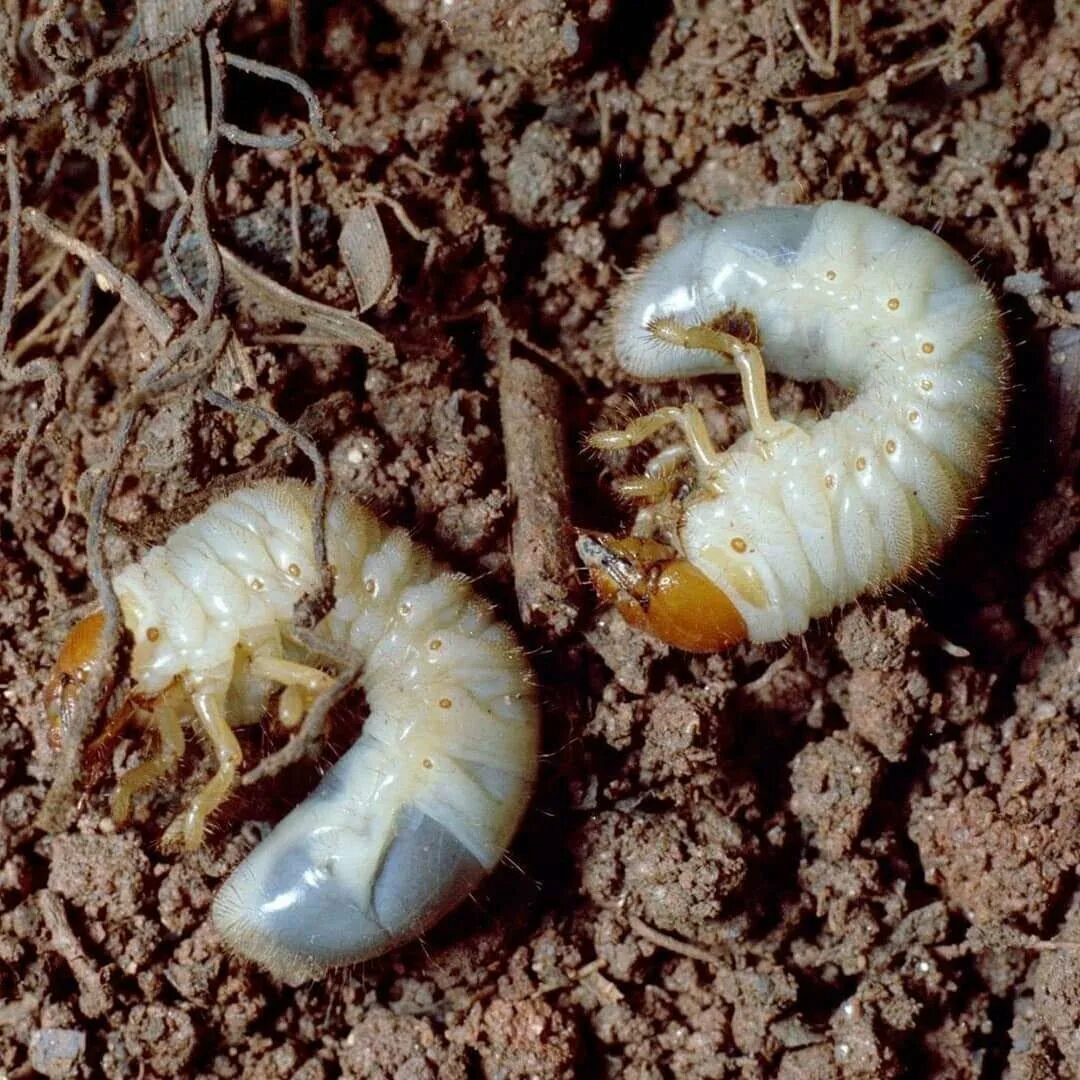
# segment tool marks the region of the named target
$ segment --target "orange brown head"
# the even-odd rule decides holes
[[[706,653],[720,651],[745,640],[748,634],[746,623],[727,595],[698,569],[669,546],[653,540],[582,534],[577,541],[577,549],[602,600],[613,604],[628,622],[677,648],[692,652]]]
[[[59,750],[68,726],[68,718],[81,686],[85,684],[100,653],[101,636],[104,625],[104,613],[95,612],[81,620],[73,627],[62,645],[45,690],[45,703],[50,747]]]

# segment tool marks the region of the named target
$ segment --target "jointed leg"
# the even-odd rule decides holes
[[[683,326],[673,319],[665,318],[654,321],[649,328],[654,335],[664,341],[684,348],[705,350],[715,353],[720,361],[715,373],[721,374],[730,369],[728,363],[740,375],[742,391],[753,433],[763,443],[773,442],[798,429],[789,422],[775,420],[769,406],[764,362],[759,348],[754,344],[709,325]]]
[[[202,843],[207,818],[226,798],[235,782],[237,771],[242,759],[241,748],[225,716],[224,697],[220,692],[197,690],[191,695],[196,716],[215,754],[218,765],[217,772],[192,800],[188,808],[169,826],[162,839],[162,847],[168,849],[183,848],[190,851],[196,850]]]
[[[258,655],[253,658],[251,666],[253,674],[282,684],[285,688],[279,701],[279,718],[285,727],[291,729],[299,725],[312,699],[333,685],[334,679],[318,668],[273,656]]]
[[[615,485],[617,491],[624,499],[655,503],[670,498],[673,488],[673,481],[672,477],[642,475],[619,480]]]
[[[623,479],[617,482],[616,487],[619,493],[626,499],[657,503],[673,497],[679,478],[679,465],[685,461],[689,454],[687,446],[683,444],[675,444],[660,451],[649,460],[642,475]]]
[[[121,826],[128,820],[133,796],[141,790],[152,785],[161,778],[174,772],[184,752],[185,743],[180,712],[169,698],[171,692],[167,691],[161,700],[156,703],[152,711],[152,721],[160,740],[157,754],[120,777],[112,800],[112,817]]]
[[[283,727],[291,731],[299,726],[309,706],[310,698],[300,686],[294,685],[283,688],[278,703],[278,718]]]
[[[252,671],[255,675],[272,680],[286,686],[296,686],[316,695],[334,683],[333,678],[321,670],[312,666],[272,656],[255,656],[252,661]]]
[[[128,695],[116,711],[110,714],[101,730],[88,745],[83,753],[91,783],[98,777],[108,764],[108,759],[118,740],[136,719],[143,706],[141,699]]]
[[[638,445],[665,427],[674,425],[680,427],[690,453],[700,471],[710,471],[719,468],[722,455],[717,451],[707,430],[702,414],[695,404],[687,404],[683,406],[666,406],[631,421],[625,428],[595,432],[588,439],[589,445],[596,449],[608,451],[627,448]]]

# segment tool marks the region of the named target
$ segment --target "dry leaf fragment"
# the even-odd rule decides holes
[[[350,208],[346,213],[339,239],[339,252],[356,290],[360,313],[369,310],[396,289],[391,253],[384,229],[375,206],[370,203]]]

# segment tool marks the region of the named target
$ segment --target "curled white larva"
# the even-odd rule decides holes
[[[621,367],[632,376],[653,380],[726,373],[739,374],[752,429],[724,451],[713,448],[700,413],[692,406],[666,408],[591,439],[600,450],[633,446],[668,424],[681,428],[684,444],[657,459],[642,478],[624,483],[625,493],[647,500],[630,537],[583,536],[578,548],[601,593],[633,621],[680,647],[708,651],[739,640],[772,641],[804,631],[811,620],[921,568],[957,529],[983,480],[1002,423],[1008,350],[994,299],[962,257],[935,234],[870,208],[837,201],[815,207],[768,208],[726,216],[696,227],[631,280],[614,317],[614,348]],[[772,418],[765,388],[764,368],[800,380],[828,379],[853,392],[849,404],[821,421],[790,423]]]
[[[538,711],[527,663],[511,635],[461,576],[444,570],[401,529],[388,529],[352,498],[333,497],[327,512],[328,557],[335,571],[335,604],[315,631],[361,662],[370,713],[361,735],[309,798],[287,815],[224,884],[213,906],[214,922],[229,947],[278,975],[297,979],[382,953],[419,934],[462,899],[501,858],[528,803],[538,761]],[[296,482],[270,482],[232,492],[180,528],[113,579],[126,626],[132,635],[133,698],[159,729],[161,753],[120,780],[113,812],[122,820],[134,792],[173,768],[184,748],[179,716],[190,711],[215,752],[219,771],[165,834],[166,844],[198,847],[206,817],[228,794],[241,758],[232,725],[260,719],[272,691],[284,686],[279,707],[283,720],[294,722],[330,679],[286,635],[297,600],[315,584],[311,491]],[[85,663],[101,619],[74,632],[49,690],[51,713],[63,710],[66,680]]]

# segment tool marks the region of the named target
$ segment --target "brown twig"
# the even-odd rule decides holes
[[[96,276],[99,286],[115,293],[134,310],[159,345],[166,345],[172,337],[175,329],[171,320],[157,305],[148,292],[129,275],[115,267],[101,252],[75,237],[69,235],[49,217],[37,209],[28,207],[22,210],[21,220],[45,239],[65,249],[85,264]]]
[[[826,79],[834,78],[836,74],[835,62],[838,56],[840,35],[840,14],[841,0],[829,0],[829,11],[830,33],[828,50],[824,57],[816,47],[795,7],[795,0],[784,0],[785,13],[791,26],[804,50],[815,73]]]
[[[662,932],[654,928],[635,915],[629,914],[627,920],[635,933],[657,946],[673,953],[706,963],[717,968],[727,968],[731,965],[719,956],[701,947]]]
[[[224,273],[220,251],[210,232],[209,219],[206,203],[214,158],[217,150],[221,126],[224,121],[225,96],[224,91],[224,61],[217,30],[213,29],[206,34],[206,45],[209,58],[210,116],[206,142],[194,176],[190,200],[192,226],[200,240],[207,265],[207,282],[201,307],[196,308],[199,325],[209,325],[219,295]]]
[[[233,53],[226,53],[225,58],[228,64],[240,71],[285,84],[299,94],[304,100],[308,110],[309,126],[318,141],[332,150],[340,149],[340,143],[336,135],[325,124],[321,104],[309,84],[299,76],[278,67],[259,62]]]
[[[30,457],[41,433],[58,411],[63,384],[61,371],[55,360],[38,359],[19,367],[8,354],[8,344],[17,307],[21,262],[22,205],[17,148],[14,136],[6,140],[5,172],[8,201],[8,241],[3,293],[0,302],[0,376],[14,383],[44,381],[43,396],[25,439],[20,446],[14,462],[11,504],[13,515],[21,507],[28,484],[28,466]]]
[[[507,466],[507,482],[516,507],[510,545],[521,621],[553,639],[565,635],[577,621],[579,580],[572,554],[574,547],[571,523],[564,393],[559,379],[529,359],[512,356],[510,335],[500,313],[492,306],[488,311],[489,334],[497,357],[500,413]]]
[[[1068,939],[1044,939],[1007,927],[999,927],[985,930],[971,926],[965,941],[959,943],[933,946],[935,952],[944,959],[953,960],[975,954],[1015,949],[1034,952],[1069,952],[1080,951],[1080,941]]]
[[[289,177],[290,245],[290,264],[289,277],[290,281],[296,281],[299,277],[301,260],[303,252],[302,211],[299,184],[299,173],[295,164],[290,168]]]
[[[298,69],[305,67],[308,51],[305,0],[289,0],[289,32],[290,58],[293,65]]]
[[[68,920],[62,900],[52,892],[41,890],[36,895],[37,905],[50,936],[49,947],[66,961],[80,989],[79,1008],[86,1017],[95,1018],[106,1015],[113,1007],[113,994],[103,985],[99,972],[89,959]]]
[[[65,292],[47,308],[46,313],[35,325],[20,335],[17,343],[10,351],[9,361],[16,362],[24,355],[43,346],[57,337],[70,322],[72,310],[78,304],[82,287],[82,279],[76,278],[69,285]]]

